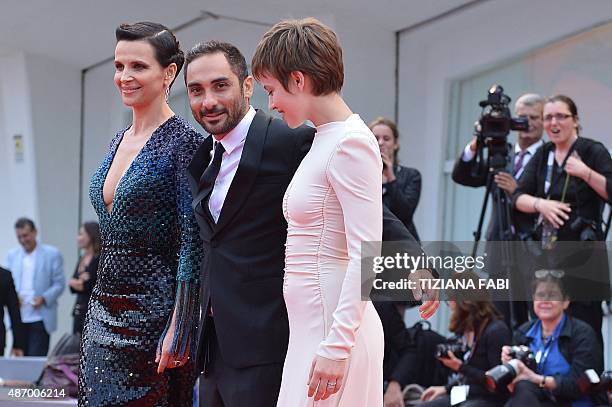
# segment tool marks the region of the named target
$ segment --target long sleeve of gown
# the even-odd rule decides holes
[[[199,229],[191,206],[192,198],[187,179],[186,169],[192,157],[202,140],[201,136],[193,131],[187,131],[182,137],[178,138],[175,149],[176,159],[175,179],[176,185],[176,201],[178,224],[180,231],[180,244],[179,248],[174,313],[175,327],[170,354],[175,358],[180,359],[191,354],[192,335],[195,331],[198,311],[199,276],[202,254],[202,245],[199,235]],[[160,348],[171,324],[173,315],[171,315],[159,342]]]
[[[356,339],[356,331],[360,325],[366,302],[361,300],[361,242],[378,241],[382,240],[382,196],[381,185],[382,163],[379,149],[375,139],[370,133],[350,132],[339,142],[327,168],[327,176],[340,204],[343,214],[349,261],[336,310],[333,314],[333,322],[327,337],[320,344],[317,354],[328,359],[341,360],[348,358]]]

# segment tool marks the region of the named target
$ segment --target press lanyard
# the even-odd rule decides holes
[[[538,351],[536,355],[536,359],[538,364],[538,372],[542,372],[544,370],[542,370],[548,357],[553,344],[556,339],[553,334],[546,342],[543,354],[542,355],[542,351]]]
[[[548,339],[544,346],[544,352],[540,351],[537,352],[535,358],[538,365],[538,372],[543,372],[543,368],[555,341],[557,341],[560,335],[561,328],[566,322],[567,317],[564,315],[563,317],[553,332],[553,333]],[[540,325],[540,335],[541,337],[544,328]]]
[[[544,191],[545,195],[547,195],[546,199],[550,199],[550,195],[549,192],[552,184],[552,180],[554,161],[554,151],[555,150],[551,149],[548,154],[547,165],[547,170],[545,180]],[[564,169],[567,161],[573,152],[575,148],[577,139],[575,140],[568,152],[561,165],[561,169]],[[561,202],[564,202],[565,197],[569,181],[569,174],[566,173],[563,190],[562,193]]]

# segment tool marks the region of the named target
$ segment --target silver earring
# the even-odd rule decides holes
[[[167,87],[165,90],[165,100],[167,104],[169,100],[170,87]]]

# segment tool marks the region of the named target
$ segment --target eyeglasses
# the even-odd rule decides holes
[[[543,301],[559,301],[563,300],[563,296],[561,292],[552,290],[550,291],[538,291],[534,293],[534,300]]]
[[[559,279],[563,278],[565,274],[563,270],[547,269],[541,269],[534,272],[535,278],[540,279],[546,278],[549,275],[555,278],[559,278]]]
[[[543,119],[544,119],[545,122],[550,122],[553,120],[551,119],[556,119],[558,121],[563,121],[574,116],[571,114],[555,113],[557,114],[553,114],[545,115]]]

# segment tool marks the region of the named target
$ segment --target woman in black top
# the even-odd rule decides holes
[[[612,160],[608,151],[602,143],[578,135],[580,126],[576,104],[568,96],[558,95],[548,99],[544,107],[544,127],[551,141],[543,145],[529,162],[514,194],[513,201],[518,210],[527,213],[540,213],[540,226],[535,237],[542,240],[543,254],[537,262],[540,268],[560,268],[566,270],[567,278],[573,280],[567,284],[573,289],[569,294],[573,301],[568,312],[589,323],[598,335],[602,344],[601,329],[602,312],[600,306],[601,300],[609,297],[609,279],[604,244],[589,244],[573,245],[572,248],[593,248],[599,254],[590,256],[589,263],[578,272],[572,272],[568,264],[559,263],[561,256],[571,248],[567,244],[559,245],[554,241],[572,241],[603,240],[602,221],[602,206],[612,198]]]
[[[446,386],[431,386],[422,394],[422,399],[426,401],[422,406],[433,407],[450,406],[450,395],[453,387],[457,386],[468,385],[470,389],[463,407],[492,406],[502,406],[506,400],[506,393],[490,393],[487,389],[485,383],[485,372],[500,363],[499,356],[503,345],[507,344],[511,338],[511,334],[507,325],[503,322],[501,314],[495,309],[489,300],[480,293],[473,296],[462,292],[461,297],[451,294],[451,298],[458,298],[448,302],[452,312],[449,324],[449,330],[457,335],[458,339],[469,347],[470,351],[461,359],[457,358],[450,350],[447,358],[439,358],[441,363],[458,374],[452,376]],[[471,297],[479,300],[475,301],[464,299]]]
[[[413,216],[419,201],[421,190],[421,176],[418,170],[399,165],[397,158],[399,147],[398,139],[399,133],[396,124],[392,121],[383,117],[379,117],[369,124],[370,129],[377,139],[381,153],[383,164],[383,202],[404,224],[417,241],[421,241],[413,222]]]
[[[72,278],[69,282],[71,292],[77,296],[73,311],[73,333],[80,335],[83,331],[84,320],[86,315],[88,303],[96,281],[101,245],[99,226],[98,222],[86,222],[79,228],[78,240],[78,244],[82,252]]]

